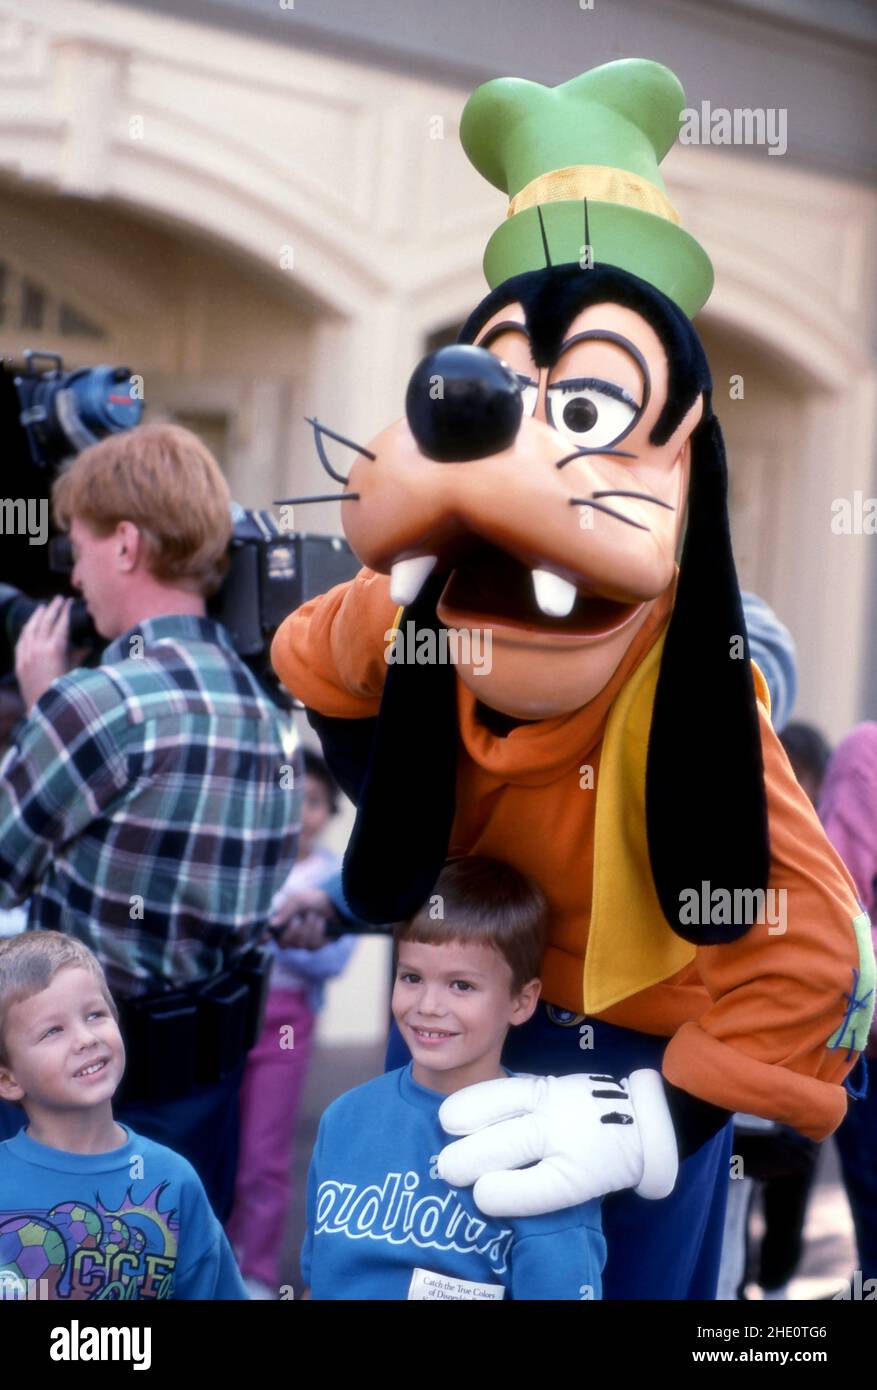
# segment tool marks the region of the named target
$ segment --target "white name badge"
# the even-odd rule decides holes
[[[408,1300],[496,1300],[504,1298],[505,1290],[503,1285],[474,1282],[436,1273],[422,1268],[414,1268],[408,1294]]]

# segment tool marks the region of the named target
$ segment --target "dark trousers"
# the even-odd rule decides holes
[[[803,1250],[803,1235],[807,1204],[815,1175],[817,1150],[814,1145],[813,1161],[806,1171],[772,1177],[763,1184],[762,1197],[765,1231],[760,1250],[757,1279],[762,1288],[769,1291],[777,1290],[790,1281],[799,1266]]]
[[[863,1280],[877,1279],[877,1057],[863,1059],[867,1067],[868,1087],[866,1098],[859,1100],[850,1099],[846,1116],[835,1135],[840,1156],[844,1182],[855,1228],[859,1263]]]
[[[607,1247],[607,1261],[603,1276],[604,1300],[715,1299],[730,1169],[732,1127],[730,1123],[681,1164],[674,1192],[661,1201],[647,1201],[629,1190],[610,1195],[602,1201],[602,1218]],[[583,1050],[579,1024],[584,1021],[566,1014],[567,1024],[554,1023],[542,1003],[529,1022],[510,1031],[501,1061],[511,1070],[546,1075],[562,1075],[586,1072],[604,1073],[622,1077],[641,1067],[660,1068],[666,1041],[590,1019],[593,1046]],[[393,1022],[387,1052],[387,1071],[407,1064],[411,1054]]]
[[[201,1179],[214,1212],[222,1224],[229,1218],[233,1202],[238,1156],[239,1116],[239,1094],[244,1066],[243,1062],[225,1080],[199,1087],[182,1098],[158,1104],[123,1104],[113,1109],[116,1120],[139,1134],[165,1145],[189,1160]],[[13,1136],[27,1121],[23,1110],[0,1101],[0,1141]]]

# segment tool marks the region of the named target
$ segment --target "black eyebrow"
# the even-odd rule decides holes
[[[647,363],[643,355],[633,342],[622,335],[609,330],[594,329],[582,331],[563,343],[557,355],[557,362],[569,347],[580,341],[587,340],[598,340],[607,341],[618,346],[630,356],[639,368],[643,378],[643,398],[638,410],[643,413],[648,404],[651,392],[651,379]]]

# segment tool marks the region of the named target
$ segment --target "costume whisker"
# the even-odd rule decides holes
[[[636,522],[602,503],[595,501],[591,498],[569,498],[569,505],[580,505],[589,506],[601,511],[638,529],[649,531],[649,527],[641,523]]]
[[[594,493],[593,497],[598,498],[611,497],[616,496],[633,498],[650,502],[672,511],[677,510],[673,505],[654,496],[643,492],[628,490],[601,490]]]
[[[304,417],[308,423],[321,432],[372,460],[377,457],[374,453],[321,423],[314,417]]]
[[[339,494],[326,494],[278,499],[274,499],[273,505],[283,505],[313,503],[346,500],[359,500],[360,493],[343,493]]]
[[[631,452],[606,448],[595,448],[581,447],[556,462],[555,466],[559,469],[574,459],[594,455],[601,455],[609,457],[618,457],[636,459],[637,455]]]
[[[337,472],[330,463],[323,447],[321,435],[325,434],[333,439],[372,460],[376,457],[372,452],[323,425],[314,417],[305,417],[306,421],[313,427],[315,446],[321,463],[327,473],[335,480],[344,484],[348,483],[348,478]]]

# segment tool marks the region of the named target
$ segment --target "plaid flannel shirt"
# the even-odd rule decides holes
[[[268,918],[270,901],[293,865],[301,797],[297,779],[288,774],[296,741],[291,719],[272,704],[235,652],[226,629],[211,619],[190,614],[148,619],[109,644],[98,668],[74,670],[53,682],[36,703],[0,765],[0,907],[10,907],[29,897],[28,929],[55,929],[77,937],[92,949],[103,965],[112,991],[126,997],[211,977],[250,944]]]

